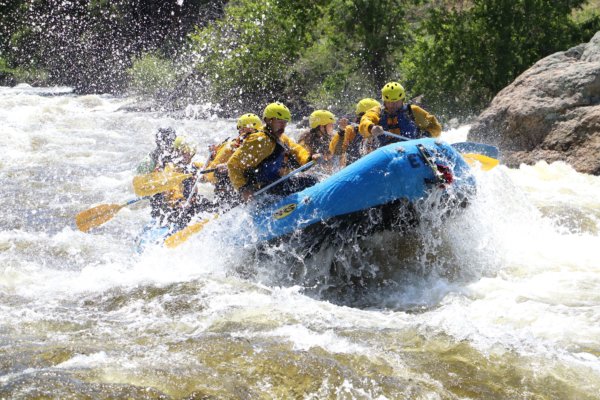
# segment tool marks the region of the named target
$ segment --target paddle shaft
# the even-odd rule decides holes
[[[396,138],[401,140],[406,141],[412,140],[412,139],[396,134],[386,131],[384,131],[383,134],[387,136]]]
[[[253,194],[254,197],[258,196],[264,193],[273,187],[285,181],[295,175],[311,167],[315,164],[315,161],[311,161],[307,163],[288,174],[282,177],[263,188],[259,190]]]
[[[144,200],[150,198],[147,196],[143,196],[145,197],[138,197],[128,201],[123,204],[123,207],[133,204],[142,200]]]

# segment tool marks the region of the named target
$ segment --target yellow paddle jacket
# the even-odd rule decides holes
[[[274,151],[276,147],[276,142],[266,133],[261,131],[248,135],[239,148],[232,154],[227,163],[229,177],[233,187],[237,190],[247,183],[247,173],[258,168],[262,162],[270,156]],[[310,160],[311,156],[309,152],[303,147],[284,134],[279,137],[279,141],[289,149],[289,156],[292,156],[300,165],[304,165]],[[279,171],[280,177],[285,175],[290,171],[287,169]]]
[[[417,105],[412,104],[410,105],[414,118],[414,122],[420,129],[428,132],[433,137],[439,137],[441,133],[442,129],[441,125],[435,116],[429,113]],[[359,127],[359,133],[365,138],[371,137],[370,128],[375,125],[381,125],[380,122],[382,107],[374,107],[366,112],[361,119]],[[398,128],[394,129],[390,129],[390,132],[401,135],[404,133]],[[395,118],[388,118],[387,124],[391,126],[396,124]]]
[[[343,140],[342,141],[340,135],[337,131],[334,135],[329,144],[329,148],[330,154],[335,155],[344,155],[347,151],[349,144],[353,141],[356,136],[356,132],[353,126],[350,123],[344,130]]]
[[[227,163],[230,158],[234,153],[239,146],[237,140],[232,140],[223,144],[218,150],[215,156],[212,161],[210,161],[206,167],[206,169],[211,169],[216,167],[221,164]],[[217,183],[217,179],[212,171],[211,173],[205,174],[205,180],[215,184]]]

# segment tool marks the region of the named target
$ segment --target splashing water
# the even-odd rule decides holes
[[[176,120],[161,114],[118,111],[129,100],[102,96],[74,96],[68,88],[36,89],[24,86],[0,89],[0,153],[0,398],[261,398],[265,399],[530,398],[593,399],[600,393],[600,268],[597,250],[600,246],[600,178],[579,174],[563,163],[540,163],[511,170],[501,166],[487,172],[475,170],[479,190],[468,207],[442,219],[439,212],[422,212],[418,226],[411,230],[345,238],[309,257],[291,245],[243,249],[228,247],[218,235],[236,227],[213,225],[213,233],[175,249],[153,248],[137,256],[132,241],[149,217],[147,205],[140,204],[124,209],[108,223],[87,235],[76,230],[73,215],[96,204],[120,202],[132,197],[131,182],[136,164],[151,150],[156,128],[170,125],[205,147],[234,133],[234,122],[222,119]],[[450,141],[464,141],[468,127],[443,134]],[[429,210],[434,197],[422,203]]]

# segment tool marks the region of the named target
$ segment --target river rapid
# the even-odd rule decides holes
[[[0,89],[0,398],[21,399],[39,398],[258,399],[600,399],[600,178],[577,173],[563,162],[508,169],[502,165],[488,172],[475,170],[479,192],[468,208],[443,222],[433,213],[411,234],[381,233],[306,258],[285,247],[266,249],[266,255],[249,248],[231,248],[217,239],[193,240],[177,249],[152,248],[140,255],[134,251],[133,241],[149,218],[148,204],[141,203],[124,209],[109,222],[88,234],[76,230],[74,215],[97,204],[120,203],[134,197],[131,183],[137,163],[152,149],[156,128],[169,125],[198,142],[202,158],[207,146],[234,134],[235,122],[208,113],[203,107],[189,106],[184,117],[175,119],[160,113],[120,111],[132,100],[105,96],[75,96],[66,88],[37,89],[26,86]],[[443,133],[447,141],[465,141],[467,127]]]

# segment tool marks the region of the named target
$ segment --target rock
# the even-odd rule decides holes
[[[600,31],[588,43],[580,45],[563,52],[553,54],[539,61],[521,75],[511,84],[498,93],[489,106],[472,125],[468,138],[472,141],[478,141],[498,145],[502,152],[502,161],[509,166],[517,166],[521,163],[531,164],[543,159],[549,162],[561,160],[569,163],[579,172],[600,175]]]

